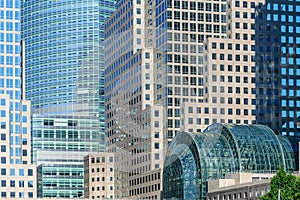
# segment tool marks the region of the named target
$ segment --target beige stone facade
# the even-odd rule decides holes
[[[6,81],[6,87],[2,88],[0,96],[0,142],[0,199],[4,199],[8,198],[17,199],[21,198],[26,199],[36,198],[37,193],[36,174],[36,166],[31,164],[31,133],[30,102],[25,99],[25,96],[21,96],[21,92],[25,92],[25,83],[21,83],[20,77],[13,76],[13,72],[21,71],[20,65],[14,66],[6,66],[1,68],[6,70],[8,76],[1,75],[3,83]],[[17,94],[20,95],[17,99]],[[11,84],[7,83],[11,82]]]
[[[165,80],[164,62],[165,54],[164,50],[155,48],[156,39],[155,18],[155,3],[152,1],[143,1],[126,1],[120,2],[118,10],[109,19],[106,24],[107,25],[106,34],[108,34],[106,41],[106,78],[107,82],[106,86],[107,90],[106,95],[106,137],[107,151],[115,153],[115,185],[116,189],[115,194],[115,199],[159,199],[162,186],[162,170],[164,154],[165,126],[165,108],[162,102],[165,89],[164,79]]]
[[[115,199],[115,170],[114,153],[93,153],[85,156],[84,159],[84,197],[88,199]]]
[[[258,200],[260,196],[262,196],[270,190],[270,184],[271,178],[276,174],[260,174],[242,173],[234,174],[229,177],[225,179],[212,180],[208,182],[208,192],[206,198],[208,200],[225,200],[229,199]]]

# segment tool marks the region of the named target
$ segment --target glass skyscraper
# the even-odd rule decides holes
[[[21,7],[22,25],[22,38],[25,42],[26,75],[27,89],[26,97],[32,102],[32,161],[39,166],[39,196],[46,197],[77,197],[83,195],[83,156],[88,152],[104,151],[104,135],[103,80],[102,76],[103,68],[103,32],[105,19],[114,11],[115,1],[93,0],[73,0],[57,1],[33,0],[31,1],[22,1]],[[54,171],[53,167],[53,164],[57,167]]]
[[[299,136],[300,126],[300,66],[300,39],[299,35],[300,31],[300,0],[288,1],[276,0],[274,1],[268,0],[257,8],[256,29],[256,59],[257,73],[256,77],[257,85],[257,118],[258,123],[266,124],[279,134],[294,136]]]

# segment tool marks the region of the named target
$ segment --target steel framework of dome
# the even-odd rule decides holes
[[[286,171],[294,171],[296,168],[294,151],[290,142],[287,137],[275,135],[273,131],[267,127],[262,125],[242,125],[220,124],[215,124],[210,126],[202,133],[187,133],[183,132],[177,135],[171,143],[168,150],[164,166],[163,181],[163,195],[164,199],[169,199],[173,198],[180,199],[205,199],[207,188],[207,180],[222,178],[231,173],[243,172],[262,173],[275,173],[282,165]]]

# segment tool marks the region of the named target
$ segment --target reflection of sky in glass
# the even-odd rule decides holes
[[[265,126],[255,125],[226,125],[216,124],[211,126],[203,133],[181,133],[171,142],[164,166],[163,188],[164,197],[169,198],[173,197],[177,198],[192,199],[205,199],[207,186],[205,181],[212,179],[223,178],[230,173],[242,172],[265,173],[275,173],[283,165],[287,171],[291,170],[295,170],[295,162],[294,153],[291,144],[288,139],[282,136],[276,136],[271,129]]]
[[[298,75],[300,72],[297,66],[300,65],[300,38],[296,34],[300,33],[300,16],[298,16],[300,11],[300,5],[295,5],[299,3],[284,1],[285,4],[281,4],[281,10],[285,11],[286,9],[290,12],[281,13],[280,17],[281,31],[281,51],[282,55],[281,58],[282,69],[281,67],[282,103],[282,109],[281,113],[283,118],[282,131],[282,135],[294,135],[294,133],[298,127],[294,125],[299,121],[298,117],[300,117],[300,112],[296,111],[295,105],[300,105],[300,91],[298,87],[300,86],[299,81],[295,75]],[[269,3],[266,9],[275,11],[276,15],[280,14],[278,10],[278,4],[273,3],[273,8],[271,7],[271,3]],[[279,21],[274,18],[273,21]],[[268,14],[269,17],[272,14]],[[285,22],[291,22],[288,24]],[[294,46],[289,46],[292,44]]]

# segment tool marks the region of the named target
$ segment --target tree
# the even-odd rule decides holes
[[[280,188],[280,199],[283,200],[291,200],[300,199],[300,177],[295,176],[290,173],[286,173],[283,168],[284,167],[281,167],[275,176],[272,178],[270,186],[270,191],[260,198],[260,200],[277,200],[278,198],[279,190]]]

